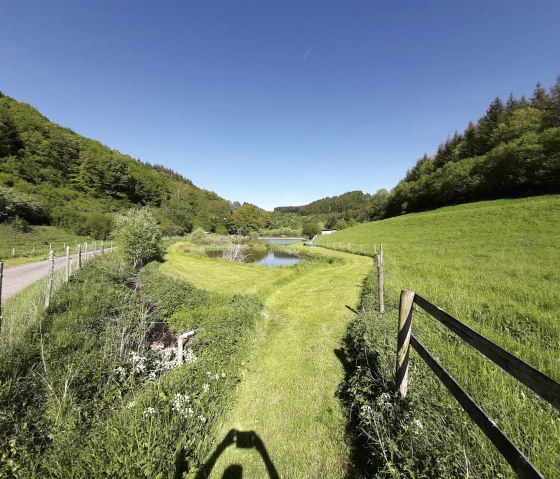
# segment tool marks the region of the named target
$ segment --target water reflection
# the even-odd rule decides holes
[[[247,256],[244,262],[249,263],[256,263],[267,267],[290,266],[300,263],[302,259],[296,254],[283,251],[265,250],[255,249],[250,249],[245,253]],[[220,258],[223,256],[224,250],[206,250],[206,256],[213,258]]]

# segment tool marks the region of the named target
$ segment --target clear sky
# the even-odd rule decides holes
[[[492,99],[513,94],[530,96],[538,80],[548,88],[560,73],[560,0],[444,0],[438,1],[312,0],[133,0],[2,0],[0,12],[0,91],[37,108],[53,121],[139,159],[168,166],[191,179],[196,184],[233,201],[250,202],[267,209],[283,205],[297,205],[352,190],[374,192],[380,188],[391,189],[424,152],[433,153],[444,139],[482,115]]]

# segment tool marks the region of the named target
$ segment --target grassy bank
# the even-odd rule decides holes
[[[265,303],[265,316],[258,324],[252,347],[253,353],[247,364],[236,394],[236,401],[221,428],[221,438],[232,429],[255,432],[261,439],[280,477],[293,478],[340,478],[345,476],[349,467],[348,449],[344,438],[345,420],[335,391],[344,377],[344,369],[337,355],[348,323],[353,314],[347,307],[357,306],[362,279],[371,263],[371,259],[335,252],[315,251],[316,259],[293,267],[267,268],[257,265],[226,262],[184,253],[185,245],[177,244],[170,248],[167,260],[160,269],[167,274],[186,278],[199,287],[224,293],[244,292],[257,295]],[[219,478],[230,465],[240,465],[247,477],[268,477],[261,454],[255,449],[229,447],[218,460],[211,476]]]
[[[91,241],[90,237],[77,236],[63,229],[50,226],[32,226],[28,232],[19,231],[7,224],[0,224],[0,261],[4,262],[5,266],[9,266],[47,258],[49,251],[49,245],[51,245],[57,255],[61,255],[65,254],[64,245],[74,246],[75,242]],[[12,255],[15,248],[15,256]]]
[[[417,435],[426,442],[422,448],[417,441],[411,453],[401,457],[385,450],[403,430],[398,428],[384,436],[375,433],[381,417],[387,418],[384,393],[390,392],[395,350],[398,297],[401,289],[412,289],[556,380],[560,380],[560,294],[557,287],[560,279],[560,246],[557,239],[560,228],[560,197],[556,195],[514,200],[504,200],[456,206],[425,213],[413,214],[356,227],[319,240],[325,244],[336,241],[352,248],[364,243],[371,251],[374,242],[384,244],[387,313],[383,316],[375,313],[375,298],[369,300],[369,312],[354,325],[349,341],[360,366],[374,360],[376,375],[369,377],[364,366],[352,380],[368,389],[368,394],[353,393],[363,406],[362,439],[369,434],[370,451],[388,458],[385,464],[370,464],[372,471],[380,477],[392,476],[388,471],[392,466],[406,474],[406,467],[425,472],[428,477],[456,476],[463,477],[512,477],[510,469],[438,383],[416,355],[412,353],[411,392],[412,417],[418,419],[425,429]],[[421,340],[547,477],[557,477],[560,473],[557,445],[560,441],[560,422],[556,411],[495,366],[442,330],[434,320],[418,312],[414,317],[413,330]],[[361,413],[354,409],[354,418]]]
[[[7,300],[0,355],[0,477],[107,477],[181,477],[182,473],[194,475],[209,450],[217,423],[231,399],[261,304],[254,296],[211,293],[159,274],[153,266],[148,266],[137,275],[133,269],[112,254],[91,260],[57,291],[47,312],[43,311],[40,284]],[[153,322],[165,321],[172,333],[197,329],[196,338],[187,351],[185,364],[179,366],[172,357],[158,355],[150,350],[146,334]]]

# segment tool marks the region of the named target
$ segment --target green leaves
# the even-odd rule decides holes
[[[119,243],[122,253],[131,261],[135,268],[139,268],[150,261],[161,258],[163,251],[160,243],[161,237],[161,233],[154,217],[148,209],[140,209],[130,210],[116,219],[116,228],[114,232],[115,237]]]

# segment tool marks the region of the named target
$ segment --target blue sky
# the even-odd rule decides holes
[[[433,153],[440,142],[482,115],[492,99],[513,94],[530,96],[538,80],[548,88],[560,73],[560,2],[556,0],[328,1],[252,0],[119,1],[115,0],[3,0],[0,34],[0,92],[32,105],[55,122],[136,158],[174,168],[202,188],[209,189],[232,201],[250,202],[270,210],[275,206],[304,204],[313,200],[359,189],[366,192],[392,188],[424,152]]]

